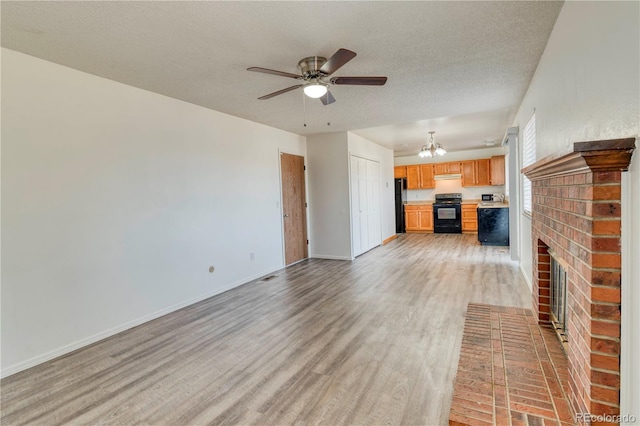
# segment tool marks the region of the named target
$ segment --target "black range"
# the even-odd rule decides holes
[[[462,193],[446,193],[444,194],[436,194],[433,206],[434,222],[434,233],[462,233],[461,207]]]

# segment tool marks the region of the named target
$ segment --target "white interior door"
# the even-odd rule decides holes
[[[366,160],[367,195],[368,205],[367,204],[368,227],[369,249],[377,246],[381,244],[381,237],[380,198],[380,170],[379,163],[374,161]]]
[[[351,230],[352,238],[352,244],[354,255],[354,257],[364,252],[361,245],[361,232],[360,209],[360,187],[358,171],[358,157],[351,156],[350,178],[351,192],[351,204],[352,226]]]
[[[354,256],[357,256],[381,244],[381,232],[380,227],[381,223],[380,210],[380,167],[378,162],[354,156],[351,156],[351,189],[352,225],[352,240]]]

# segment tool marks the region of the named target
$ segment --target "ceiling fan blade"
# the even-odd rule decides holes
[[[303,86],[302,84],[298,84],[300,85],[295,85],[275,92],[268,94],[258,98],[260,100],[264,100],[269,99],[278,95],[294,90]]]
[[[325,106],[326,105],[331,104],[335,102],[336,101],[334,97],[329,90],[325,95],[319,98]]]
[[[285,72],[274,70],[258,67],[251,67],[246,69],[249,71],[259,72],[263,73],[275,75],[297,79],[301,78],[301,76],[299,75]]]
[[[340,48],[334,55],[329,58],[319,70],[321,72],[327,75],[331,75],[348,62],[356,56],[355,52],[346,49]]]
[[[330,80],[332,84],[341,85],[369,85],[380,86],[385,84],[387,80],[387,77],[335,77]]]

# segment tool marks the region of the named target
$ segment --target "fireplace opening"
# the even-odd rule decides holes
[[[559,337],[563,343],[568,341],[567,336],[567,274],[565,269],[555,256],[550,251],[550,293],[551,321]]]

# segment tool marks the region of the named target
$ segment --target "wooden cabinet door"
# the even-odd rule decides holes
[[[480,159],[476,161],[476,186],[487,186],[491,185],[491,159]]]
[[[405,231],[415,231],[420,229],[419,222],[419,211],[416,209],[409,209],[409,207],[415,207],[413,206],[405,206]]]
[[[407,176],[407,170],[406,166],[397,166],[395,167],[394,168],[394,178],[406,178]]]
[[[495,156],[491,157],[491,185],[505,185],[505,156],[503,155],[501,156]]]
[[[406,167],[407,189],[420,189],[420,169],[418,165],[410,165]]]
[[[477,213],[477,204],[471,205],[462,205],[461,213],[462,227],[462,232],[477,232],[478,228]]]
[[[420,214],[420,229],[426,231],[433,231],[434,227],[433,208],[430,206],[421,209]]]
[[[469,160],[465,161],[462,161],[461,164],[462,186],[475,186],[476,182],[475,173],[475,169],[476,169],[474,160]]]
[[[448,165],[448,173],[453,174],[457,174],[461,173],[461,163],[459,162],[449,162]]]
[[[435,184],[433,168],[433,164],[424,164],[419,166],[420,168],[419,172],[420,178],[420,188],[435,188]]]
[[[449,163],[437,163],[433,165],[434,171],[434,175],[438,175],[447,174],[449,173],[448,164]]]

